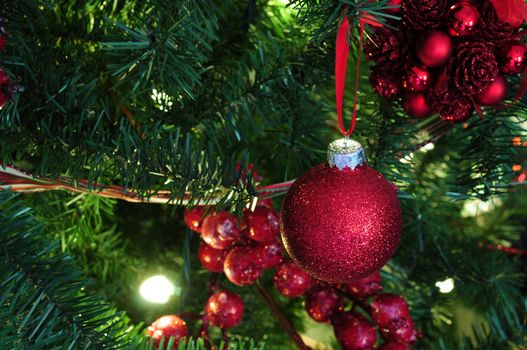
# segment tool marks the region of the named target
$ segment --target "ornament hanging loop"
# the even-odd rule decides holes
[[[351,124],[349,129],[344,128],[343,115],[343,105],[347,65],[348,62],[349,48],[348,36],[350,31],[350,24],[346,15],[345,6],[341,13],[341,21],[339,25],[336,42],[335,66],[336,107],[337,111],[339,128],[344,137],[348,138],[353,132],[355,128],[357,115],[357,96],[358,92],[360,75],[361,55],[363,49],[363,45],[365,28],[365,24],[376,26],[383,26],[369,14],[360,12],[359,31],[359,44],[357,56],[357,61],[355,81],[355,86],[353,104],[353,111]]]

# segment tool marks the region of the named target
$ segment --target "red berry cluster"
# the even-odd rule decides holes
[[[0,108],[4,106],[8,102],[11,97],[13,89],[13,85],[10,80],[7,74],[4,70],[0,68]],[[2,51],[5,45],[7,38],[7,34],[5,26],[5,21],[0,18],[0,52]]]
[[[205,208],[199,207],[184,211],[184,219],[189,228],[201,234],[202,241],[198,250],[198,257],[203,267],[212,272],[224,272],[225,276],[233,283],[239,286],[252,285],[261,275],[264,269],[274,268],[283,260],[283,249],[279,239],[279,214],[267,205],[258,205],[254,211],[245,210],[240,225],[238,218],[229,212],[213,212],[204,217]]]
[[[290,263],[286,263],[279,268],[275,277],[275,284],[280,293],[289,297],[297,297],[305,293],[305,308],[309,316],[316,321],[332,324],[337,339],[345,350],[366,350],[375,349],[378,331],[384,340],[381,350],[410,350],[410,344],[416,341],[417,333],[405,299],[398,295],[392,294],[381,294],[382,288],[381,274],[377,272],[369,276],[347,285],[331,285],[320,282],[316,283],[301,269]]]
[[[387,98],[401,97],[403,107],[408,114],[417,118],[425,118],[437,112],[443,120],[457,122],[465,121],[481,106],[495,106],[503,101],[507,92],[507,82],[503,75],[518,75],[525,70],[527,59],[527,48],[519,39],[518,28],[500,20],[493,5],[490,0],[473,1],[465,0],[450,1],[444,0],[402,0],[397,12],[402,17],[400,21],[391,21],[388,26],[377,28],[369,40],[365,44],[365,52],[369,60],[377,64],[372,68],[371,79],[373,89],[381,96]]]

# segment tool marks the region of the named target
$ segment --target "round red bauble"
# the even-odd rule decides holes
[[[391,342],[385,343],[378,349],[380,350],[411,350],[410,346],[408,344],[400,342],[394,341],[396,342]]]
[[[481,93],[475,96],[476,101],[481,105],[488,106],[494,106],[500,104],[504,99],[506,95],[507,91],[507,84],[506,80],[502,75],[498,75],[493,83],[485,90]]]
[[[226,256],[223,270],[227,278],[233,283],[239,286],[245,286],[253,283],[262,275],[262,267],[258,255],[253,248],[245,247],[235,247]]]
[[[508,75],[516,75],[521,73],[525,68],[527,60],[527,48],[521,42],[517,41],[511,41],[503,46],[499,51],[498,58],[499,67],[501,72]]]
[[[403,297],[393,294],[383,294],[375,296],[373,301],[371,304],[371,315],[373,320],[378,325],[381,332],[385,338],[400,341],[407,343],[414,342],[416,339],[416,333],[413,321],[410,314],[408,305]]]
[[[374,327],[362,316],[348,313],[336,324],[334,326],[335,335],[337,339],[342,346],[344,350],[374,350],[377,338],[377,334]]]
[[[3,33],[2,35],[1,30],[0,28],[0,51],[2,51],[5,45],[7,38],[7,34]]]
[[[212,325],[222,328],[230,328],[239,324],[243,316],[244,305],[242,299],[237,295],[228,291],[221,291],[212,295],[208,300],[205,306],[205,311]]]
[[[226,250],[215,249],[204,243],[200,243],[198,250],[198,257],[203,268],[209,271],[214,272],[223,272],[225,258],[227,254]]]
[[[245,220],[248,230],[248,234],[250,238],[256,241],[263,242],[271,240],[279,235],[279,217],[276,211],[268,207],[262,206],[257,206],[254,211],[245,211]]]
[[[274,276],[274,283],[277,290],[284,296],[292,298],[301,296],[312,286],[313,282],[312,278],[304,271],[293,263],[289,262],[281,265],[277,270]]]
[[[148,334],[152,339],[156,348],[160,345],[161,339],[165,338],[164,345],[168,344],[170,338],[174,338],[174,343],[172,349],[176,349],[178,345],[180,340],[189,336],[188,328],[184,320],[175,315],[168,315],[160,318],[155,321],[149,326],[147,330]]]
[[[278,239],[274,239],[267,242],[260,243],[256,246],[255,250],[259,258],[261,266],[265,269],[272,268],[278,265],[282,262],[283,258],[283,248],[281,243]]]
[[[451,6],[448,15],[448,31],[451,36],[458,37],[462,37],[474,34],[477,30],[479,19],[479,13],[477,8],[473,4],[468,1],[462,1],[458,3]]]
[[[434,30],[425,31],[421,36],[416,45],[416,53],[421,62],[428,67],[439,67],[446,64],[452,56],[454,48],[454,43],[449,35],[439,30]]]
[[[198,233],[201,233],[201,230],[203,219],[204,210],[203,207],[196,207],[189,209],[185,209],[183,215],[185,224],[192,230]]]
[[[417,65],[408,67],[405,73],[403,74],[402,85],[406,90],[414,92],[418,92],[427,90],[430,86],[432,82],[432,77],[431,73],[428,68],[420,65]]]
[[[370,275],[359,280],[352,282],[348,286],[348,288],[351,293],[359,298],[365,298],[375,294],[383,290],[381,274],[378,271]]]
[[[341,312],[345,305],[345,301],[336,291],[331,288],[323,287],[315,287],[306,294],[305,307],[308,314],[311,318],[318,322],[329,322],[332,316],[337,312]]]
[[[203,220],[202,229],[202,237],[205,242],[212,247],[218,249],[225,249],[230,247],[236,243],[241,237],[241,231],[238,226],[237,219],[235,216],[225,211],[217,213],[212,213]]]
[[[378,172],[366,165],[363,150],[359,143],[348,139],[342,139],[333,142],[329,147],[328,163],[319,165],[311,169],[295,181],[284,199],[281,215],[281,229],[284,246],[294,261],[306,271],[316,278],[333,283],[348,283],[366,276],[380,269],[390,258],[399,244],[402,228],[402,217],[397,195],[397,188],[389,182]]]
[[[433,110],[429,103],[428,104],[427,97],[422,93],[415,93],[406,95],[403,99],[403,107],[407,114],[413,117],[418,118],[424,118],[428,117],[433,114]]]

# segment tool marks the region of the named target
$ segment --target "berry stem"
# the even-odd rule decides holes
[[[278,304],[271,294],[258,282],[255,285],[256,292],[262,299],[278,322],[281,326],[288,334],[300,350],[312,350],[303,341],[301,337],[296,330],[294,326],[283,312]]]

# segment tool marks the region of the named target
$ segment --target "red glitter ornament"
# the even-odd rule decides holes
[[[406,90],[414,92],[419,92],[424,91],[428,89],[432,83],[432,76],[430,71],[426,67],[418,65],[414,65],[407,68],[406,72],[403,74],[402,85]]]
[[[230,328],[239,324],[243,317],[244,305],[242,299],[237,295],[228,291],[221,291],[212,295],[208,300],[205,307],[205,311],[211,323],[216,326],[222,328]]]
[[[306,311],[311,318],[318,322],[329,322],[332,316],[337,312],[341,312],[345,306],[345,302],[342,296],[337,293],[334,289],[326,287],[315,287],[307,293],[305,304]]]
[[[204,243],[200,243],[198,250],[198,257],[203,268],[209,271],[214,272],[223,272],[225,258],[227,254],[226,250],[215,249]]]
[[[433,110],[429,103],[428,104],[427,97],[422,93],[414,93],[406,95],[403,99],[403,107],[407,114],[413,117],[418,118],[426,118],[433,114]]]
[[[504,99],[506,95],[507,91],[507,83],[504,77],[500,75],[498,75],[495,80],[494,83],[481,93],[475,96],[476,101],[480,104],[486,106],[494,106],[500,104]]]
[[[380,350],[411,350],[410,346],[408,344],[400,342],[394,341],[396,342],[391,341],[393,342],[384,343],[379,349]]]
[[[184,320],[175,315],[168,315],[160,318],[155,321],[149,326],[147,330],[149,337],[151,337],[154,343],[155,349],[159,346],[162,339],[164,338],[165,347],[168,343],[170,338],[174,338],[174,341],[172,349],[177,349],[179,342],[185,338],[187,338],[189,335],[188,329]]]
[[[183,215],[185,224],[192,230],[198,233],[201,233],[202,224],[203,220],[204,208],[202,207],[196,207],[189,209],[185,209]]]
[[[511,41],[503,46],[499,51],[498,58],[499,68],[502,73],[509,75],[516,75],[521,73],[525,68],[527,60],[527,48],[521,43],[517,41]]]
[[[359,143],[348,139],[340,139],[329,145],[328,163],[316,166],[296,180],[284,199],[281,214],[281,229],[284,246],[294,261],[307,272],[319,279],[333,283],[348,283],[366,276],[380,269],[392,256],[400,240],[402,228],[402,217],[397,195],[397,188],[389,182],[378,172],[366,165],[363,150]]]
[[[207,244],[217,249],[225,249],[230,247],[236,243],[241,237],[241,231],[238,226],[237,219],[235,216],[225,211],[217,213],[213,213],[205,218],[202,225],[202,238]]]
[[[374,300],[371,304],[371,315],[374,322],[378,325],[381,332],[385,338],[401,341],[407,343],[414,342],[416,339],[416,333],[406,300],[399,295],[391,294],[383,294],[375,296]]]
[[[281,242],[277,239],[275,239],[270,241],[258,244],[255,249],[259,259],[261,266],[265,269],[272,268],[278,265],[282,262],[283,258],[283,248]]]
[[[421,62],[428,67],[439,67],[444,65],[448,62],[452,55],[454,50],[454,45],[451,37],[442,31],[438,30],[429,30],[422,34],[416,45],[416,53]]]
[[[479,13],[477,8],[473,4],[468,1],[462,1],[458,3],[451,6],[448,15],[448,32],[451,36],[458,37],[463,37],[471,35],[476,33],[479,20]]]
[[[245,286],[253,283],[262,275],[262,266],[259,260],[259,257],[253,249],[248,247],[235,247],[230,251],[225,259],[223,271],[228,279],[233,283],[239,286]]]
[[[302,295],[312,286],[313,282],[312,278],[302,269],[293,263],[289,262],[281,265],[277,270],[274,276],[274,283],[277,290],[284,296],[292,298],[298,297]]]
[[[347,313],[338,323],[334,325],[335,334],[337,339],[342,346],[344,350],[374,350],[377,338],[377,334],[375,329],[363,316],[355,314]]]
[[[352,282],[348,286],[348,288],[351,293],[359,298],[365,298],[375,294],[383,290],[381,274],[378,271],[370,275],[359,280]]]
[[[244,219],[248,229],[248,234],[251,239],[261,242],[269,241],[277,237],[280,229],[278,213],[269,207],[261,206],[257,206],[254,211],[246,211]]]

